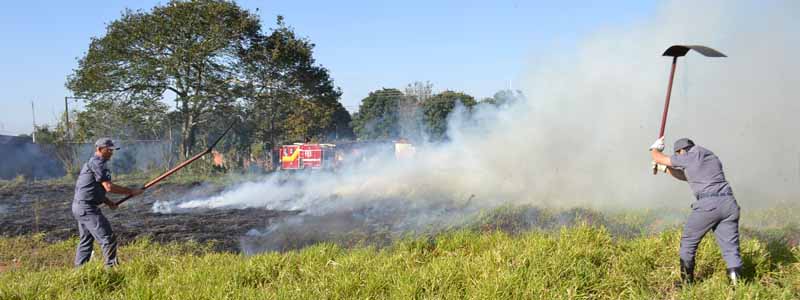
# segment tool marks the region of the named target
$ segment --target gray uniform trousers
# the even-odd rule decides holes
[[[83,265],[90,260],[92,253],[94,239],[98,241],[105,257],[105,266],[113,266],[117,264],[117,241],[110,224],[98,207],[81,207],[81,205],[73,205],[72,208],[73,215],[78,222],[79,234],[79,240],[74,263],[76,267]]]
[[[740,209],[734,196],[721,196],[719,197],[711,197],[701,198],[692,204],[692,211],[685,225],[681,239],[680,248],[680,256],[682,260],[688,263],[693,269],[694,265],[696,251],[700,242],[704,236],[709,230],[713,230],[718,244],[721,249],[723,258],[726,262],[728,268],[737,268],[742,266],[742,261],[740,256],[739,239],[739,221]]]

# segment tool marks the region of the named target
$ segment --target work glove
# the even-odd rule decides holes
[[[666,173],[668,167],[665,165],[659,164],[654,161],[651,161],[651,169],[654,169],[658,171],[659,172]]]
[[[660,152],[663,152],[664,148],[665,150],[664,137],[663,136],[659,138],[650,146],[649,150],[656,150]]]

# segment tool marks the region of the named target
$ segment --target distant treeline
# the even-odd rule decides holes
[[[523,97],[519,91],[500,91],[493,97],[478,101],[472,95],[447,90],[435,94],[430,82],[414,82],[402,90],[386,88],[374,91],[362,101],[357,113],[351,116],[341,103],[341,89],[335,85],[329,70],[317,63],[313,55],[315,43],[299,35],[279,15],[271,28],[265,28],[258,16],[230,1],[201,0],[197,1],[171,1],[148,10],[127,10],[107,26],[104,34],[90,39],[88,51],[78,59],[77,66],[65,84],[77,100],[84,102],[83,109],[65,112],[57,126],[39,128],[36,134],[47,137],[41,143],[54,145],[52,152],[70,173],[80,166],[69,163],[78,153],[66,145],[91,142],[98,137],[109,137],[119,140],[166,141],[177,159],[186,158],[203,148],[232,122],[237,124],[217,149],[224,152],[231,168],[245,168],[248,161],[274,161],[272,151],[281,145],[296,142],[334,142],[346,140],[396,139],[403,138],[416,142],[447,140],[447,116],[461,104],[468,110],[480,102],[499,105]]]

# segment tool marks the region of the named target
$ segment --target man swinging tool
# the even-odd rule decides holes
[[[78,223],[80,237],[74,263],[77,268],[89,261],[92,254],[93,243],[96,238],[100,244],[106,260],[105,264],[109,267],[116,265],[117,241],[110,224],[99,208],[100,204],[106,204],[112,209],[116,209],[117,205],[106,196],[106,192],[134,196],[142,193],[142,189],[132,189],[116,185],[111,182],[111,173],[107,167],[107,162],[112,156],[114,150],[118,150],[111,139],[101,138],[95,144],[95,153],[82,168],[78,176],[76,183],[74,199],[72,205],[72,213]]]
[[[114,150],[120,150],[114,144],[112,140],[107,138],[101,138],[95,144],[96,152],[82,168],[76,182],[75,195],[72,207],[73,215],[78,222],[80,239],[76,252],[75,267],[83,265],[91,258],[94,239],[99,241],[106,260],[106,266],[110,267],[117,264],[116,254],[117,248],[117,242],[109,222],[98,208],[102,203],[115,210],[120,204],[137,195],[142,194],[144,190],[152,186],[190,164],[211,151],[232,128],[233,123],[204,151],[181,163],[147,183],[141,188],[128,188],[116,185],[111,183],[111,174],[106,165],[107,161],[112,157]],[[127,197],[115,202],[106,197],[106,192],[127,195]]]
[[[727,273],[734,287],[739,281],[742,263],[740,255],[739,232],[739,222],[740,208],[734,196],[730,185],[725,178],[721,162],[717,156],[709,150],[695,144],[692,140],[685,138],[677,140],[674,145],[675,156],[668,156],[663,154],[664,146],[664,140],[662,136],[650,148],[652,157],[658,171],[668,173],[678,180],[687,181],[695,195],[696,201],[691,205],[692,211],[683,229],[680,246],[680,268],[682,281],[686,283],[692,283],[694,279],[695,254],[700,241],[709,230],[713,230],[727,266]]]
[[[708,230],[713,230],[728,268],[727,272],[734,287],[739,280],[742,263],[739,248],[739,234],[738,225],[740,208],[724,175],[721,162],[713,152],[694,144],[692,140],[685,138],[677,140],[674,145],[675,156],[667,156],[663,154],[665,128],[677,58],[686,55],[691,49],[707,57],[727,57],[720,52],[707,46],[694,45],[672,45],[662,55],[672,57],[672,63],[664,108],[660,125],[659,137],[650,148],[653,161],[653,175],[659,171],[668,173],[677,179],[688,182],[697,199],[692,205],[692,211],[683,230],[680,247],[680,271],[682,282],[691,284],[694,279],[695,253],[700,242]]]

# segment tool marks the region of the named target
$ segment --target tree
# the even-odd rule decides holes
[[[156,99],[144,99],[133,99],[129,101],[116,101],[104,99],[100,99],[88,102],[84,110],[76,113],[74,130],[72,140],[79,142],[93,142],[93,139],[100,137],[112,137],[122,140],[160,140],[168,130],[167,107],[164,103]]]
[[[285,25],[282,15],[277,17],[277,27],[269,35],[261,37],[246,50],[243,63],[243,81],[247,85],[246,103],[255,133],[271,148],[283,142],[302,140],[313,137],[323,138],[336,133],[337,128],[346,133],[349,122],[349,113],[346,117],[340,113],[346,111],[339,101],[342,92],[335,87],[327,69],[316,65],[313,56],[314,44],[307,39],[297,37],[293,29]]]
[[[416,81],[406,86],[405,90],[405,96],[399,104],[399,120],[401,136],[407,139],[418,141],[425,140],[425,126],[423,119],[422,104],[432,97],[433,91],[433,84],[428,81],[424,82]]]
[[[330,126],[327,130],[329,140],[351,140],[356,138],[355,134],[353,129],[350,124],[352,123],[352,118],[349,112],[340,104],[335,110],[332,117],[332,122]]]
[[[74,94],[87,99],[89,103],[104,101],[123,103],[140,99],[161,100],[167,91],[173,93],[181,127],[181,154],[185,157],[192,153],[198,129],[206,126],[211,112],[215,107],[235,101],[237,88],[232,80],[239,70],[235,68],[240,61],[240,55],[258,36],[260,25],[257,17],[242,9],[232,2],[217,0],[198,0],[194,1],[171,1],[163,6],[157,6],[150,12],[126,10],[119,19],[108,25],[105,35],[99,38],[92,38],[88,52],[78,61],[78,67],[68,78],[67,86]]]
[[[78,155],[76,145],[70,142],[66,134],[64,118],[62,113],[61,120],[56,127],[51,128],[46,125],[40,126],[36,126],[33,134],[36,136],[37,144],[40,144],[45,152],[54,157],[60,162],[65,172],[69,176],[75,176],[79,171],[80,164],[76,159]]]
[[[447,117],[454,109],[459,102],[469,109],[477,104],[474,97],[463,93],[450,91],[445,91],[433,96],[422,104],[425,122],[429,134],[429,138],[433,141],[440,141],[446,139],[447,123]]]
[[[429,81],[424,82],[416,81],[407,85],[404,91],[405,95],[410,98],[409,99],[418,104],[427,101],[433,94],[433,84]]]
[[[481,100],[481,103],[491,104],[497,106],[504,106],[511,105],[519,101],[525,101],[526,98],[523,93],[519,90],[510,90],[501,90],[495,93],[492,97]]]
[[[392,139],[401,137],[401,130],[399,124],[399,117],[398,104],[404,101],[405,95],[397,89],[385,88],[380,90],[371,92],[367,97],[362,100],[358,111],[353,117],[352,124],[358,138],[363,139]]]

